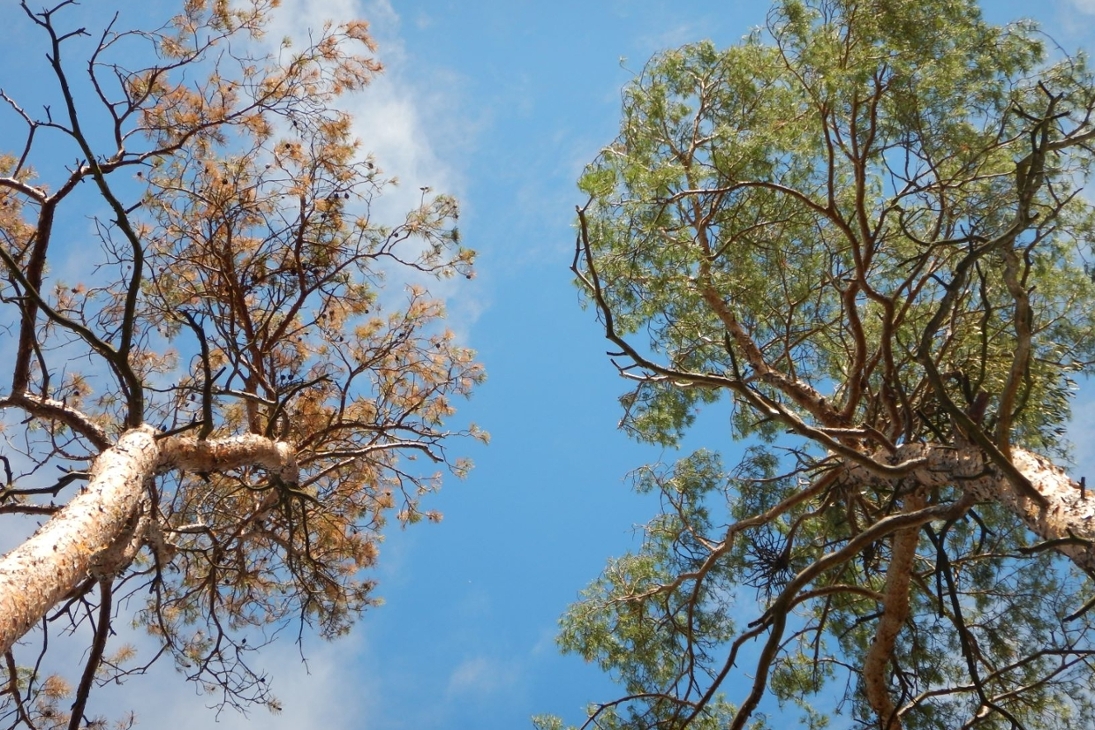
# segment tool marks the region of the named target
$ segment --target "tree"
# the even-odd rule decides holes
[[[1082,57],[1048,61],[1043,38],[1031,23],[990,26],[972,0],[779,0],[765,28],[725,51],[704,42],[659,54],[625,91],[620,136],[588,167],[580,182],[590,201],[579,210],[574,271],[611,344],[613,363],[635,387],[623,397],[623,428],[642,441],[676,446],[702,407],[729,398],[731,435],[743,445],[739,465],[729,470],[709,451],[637,471],[636,488],[660,495],[663,510],[645,529],[641,549],[611,563],[562,619],[561,647],[598,663],[622,683],[624,697],[593,707],[584,728],[765,727],[758,705],[764,696],[799,704],[802,722],[820,728],[835,711],[871,728],[1062,728],[1095,716],[1092,577],[1095,573],[1095,497],[1069,471],[1065,430],[1076,379],[1095,363],[1095,291],[1089,266],[1095,211],[1082,189],[1093,168],[1095,82]]]
[[[484,374],[443,325],[443,307],[424,287],[433,277],[472,276],[473,253],[459,245],[454,199],[424,190],[420,204],[395,226],[378,222],[372,208],[390,181],[353,138],[352,119],[335,106],[339,96],[362,89],[380,69],[365,22],[322,26],[304,47],[261,51],[274,0],[235,3],[186,0],[180,14],[158,30],[119,30],[117,16],[97,35],[64,25],[72,0],[35,12],[23,1],[24,20],[44,39],[55,98],[39,114],[3,92],[14,151],[0,158],[0,300],[6,309],[12,382],[0,402],[6,414],[0,516],[48,520],[33,536],[0,560],[0,653],[4,658],[0,719],[10,727],[91,727],[86,705],[93,685],[139,673],[163,654],[224,704],[275,703],[265,676],[248,665],[249,656],[288,623],[336,638],[374,601],[366,571],[375,561],[382,528],[393,511],[402,523],[440,516],[421,508],[420,497],[438,487],[441,468],[461,476],[469,465],[448,452],[457,436],[485,437],[476,427],[449,428],[453,397],[468,395]],[[73,690],[60,675],[48,675],[41,655],[65,631],[88,640],[84,670]],[[123,608],[161,647],[150,657],[110,639]],[[85,52],[81,67],[68,59]]]

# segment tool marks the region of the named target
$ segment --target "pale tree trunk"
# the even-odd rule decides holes
[[[1060,468],[1047,459],[1031,452],[1014,449],[1011,460],[1037,491],[1048,501],[1044,508],[1028,498],[1009,480],[1004,476],[974,480],[965,485],[966,492],[981,501],[997,501],[1019,517],[1030,530],[1044,541],[1054,542],[1053,548],[1071,559],[1078,567],[1095,576],[1095,495],[1090,496]]]
[[[1045,500],[1045,506],[1039,504],[983,456],[975,446],[949,446],[934,444],[911,444],[899,447],[887,460],[892,464],[921,462],[906,478],[911,484],[926,487],[959,486],[974,502],[997,502],[1018,517],[1032,533],[1084,570],[1095,575],[1095,495],[1085,495],[1078,483],[1048,459],[1019,448],[1012,448],[1011,462]],[[892,482],[892,478],[880,477],[870,473],[866,467],[857,465],[848,469],[851,480]]]
[[[4,653],[66,595],[82,584],[90,576],[125,569],[145,540],[151,520],[147,483],[159,473],[173,469],[200,472],[212,472],[248,465],[260,466],[290,485],[295,484],[299,475],[291,446],[255,435],[205,441],[176,437],[157,439],[155,431],[147,426],[126,432],[116,444],[95,458],[87,485],[61,510],[24,543],[0,559],[0,654]]]

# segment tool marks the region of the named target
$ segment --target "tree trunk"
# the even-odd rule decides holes
[[[888,568],[882,604],[882,613],[877,624],[873,641],[865,657],[862,672],[866,698],[878,717],[878,727],[884,730],[898,730],[902,727],[888,688],[889,673],[885,670],[891,661],[896,640],[908,617],[910,601],[909,592],[921,526],[917,525],[895,532],[891,538],[891,559]],[[916,491],[905,498],[904,511],[915,512],[927,506],[927,502],[920,490]]]
[[[96,556],[112,547],[136,515],[144,489],[145,478],[152,474],[156,465],[157,450],[152,430],[138,429],[127,433],[95,460],[89,482],[71,502],[37,531],[32,537],[0,560],[0,652],[5,652],[69,592],[85,581]]]
[[[925,487],[957,485],[978,502],[997,502],[1021,519],[1028,529],[1051,547],[1067,557],[1083,570],[1095,575],[1095,494],[1089,499],[1074,480],[1048,459],[1019,448],[1012,448],[1011,462],[1047,502],[1044,507],[1023,493],[1022,489],[985,458],[975,446],[950,446],[935,444],[909,444],[901,446],[885,460],[895,465],[905,462],[922,461],[922,465],[911,471],[908,478]],[[851,481],[875,482],[892,480],[872,473],[868,467],[856,464],[848,469]]]
[[[66,595],[81,585],[93,573],[108,568],[117,572],[124,569],[146,537],[140,529],[143,503],[148,495],[146,483],[158,473],[175,468],[191,471],[213,472],[251,464],[265,468],[290,485],[297,481],[297,466],[290,445],[253,435],[206,441],[188,438],[156,438],[156,432],[146,425],[125,433],[118,442],[95,458],[88,484],[62,509],[25,542],[0,559],[0,654],[4,653]]]

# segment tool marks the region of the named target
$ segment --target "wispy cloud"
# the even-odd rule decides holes
[[[450,699],[459,696],[486,699],[512,687],[516,684],[520,675],[519,668],[512,662],[485,656],[475,656],[462,661],[451,673],[447,685],[446,694]]]
[[[288,639],[264,648],[254,660],[255,667],[265,667],[270,673],[273,693],[280,701],[284,711],[276,714],[257,706],[244,713],[229,708],[217,713],[218,693],[202,693],[199,686],[184,681],[167,658],[161,659],[146,675],[136,677],[121,686],[107,685],[92,693],[91,715],[102,714],[109,719],[116,718],[131,710],[137,715],[138,727],[166,726],[178,730],[203,730],[214,726],[221,730],[241,730],[258,726],[272,730],[315,728],[327,730],[357,730],[370,725],[362,720],[375,715],[380,692],[369,677],[378,675],[366,666],[370,654],[364,632],[356,632],[330,644],[312,638],[305,646],[306,663],[302,661],[297,645]],[[141,656],[152,651],[151,640],[119,622],[119,633],[108,649],[127,641],[136,645]],[[74,666],[79,666],[80,657],[74,656]],[[353,665],[357,671],[347,671]]]
[[[278,11],[268,37],[275,43],[288,36],[300,44],[327,19],[337,22],[352,19],[366,19],[379,46],[377,54],[385,69],[362,93],[340,100],[339,106],[354,117],[354,133],[361,141],[363,154],[371,154],[386,177],[395,177],[400,184],[388,188],[372,207],[377,220],[391,225],[400,222],[405,213],[420,204],[424,187],[433,193],[447,193],[462,199],[467,184],[460,160],[467,158],[478,127],[452,111],[461,106],[458,96],[461,78],[452,70],[441,68],[420,69],[410,60],[401,36],[402,19],[388,0],[286,0]],[[480,287],[461,280],[436,281],[431,278],[423,282],[434,296],[445,299],[450,313],[449,323],[461,338],[469,338],[469,329],[488,305]]]
[[[339,106],[354,116],[354,130],[362,143],[362,154],[373,154],[386,174],[400,179],[398,188],[387,191],[382,205],[394,211],[404,211],[417,204],[420,196],[419,188],[426,186],[438,191],[459,192],[460,178],[452,166],[441,160],[434,150],[435,127],[426,123],[426,119],[436,119],[437,115],[430,106],[437,103],[436,90],[419,88],[410,78],[404,45],[399,35],[401,20],[387,0],[320,2],[316,0],[287,0],[277,12],[269,37],[273,43],[286,36],[301,44],[327,20],[337,22],[360,18],[369,22],[372,34],[379,44],[378,57],[386,68],[363,93],[340,99]]]
[[[1071,5],[1076,9],[1084,13],[1095,15],[1095,0],[1070,0]]]
[[[302,660],[300,649],[290,637],[296,633],[289,630],[285,639],[265,647],[248,662],[257,670],[269,672],[272,692],[284,710],[275,714],[258,705],[241,712],[233,709],[215,710],[222,696],[216,691],[203,691],[201,685],[185,681],[168,656],[161,657],[148,671],[120,683],[110,682],[92,691],[86,715],[114,721],[134,712],[138,728],[168,727],[174,730],[204,730],[214,726],[221,730],[241,730],[258,727],[274,730],[297,730],[301,728],[322,728],[326,730],[357,730],[374,726],[366,720],[377,715],[381,703],[380,672],[363,629],[329,643],[305,637],[304,651],[307,661]],[[55,629],[50,638],[46,664],[42,666],[43,676],[59,671],[73,686],[85,659],[91,629],[85,624],[71,634]],[[115,621],[107,647],[108,654],[127,644],[137,649],[135,664],[148,661],[159,649],[159,642],[123,618]],[[14,649],[17,662],[24,666],[33,661],[41,648],[41,634],[32,635]]]

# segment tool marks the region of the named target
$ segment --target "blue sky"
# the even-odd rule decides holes
[[[676,456],[633,444],[614,428],[620,415],[615,398],[622,390],[592,313],[582,310],[568,270],[573,245],[572,210],[582,200],[574,184],[582,168],[616,133],[621,88],[658,49],[706,38],[728,45],[762,22],[769,3],[757,0],[721,2],[603,1],[285,0],[277,33],[295,34],[327,17],[371,20],[388,72],[353,103],[365,148],[404,183],[389,199],[392,211],[406,210],[422,184],[460,197],[463,239],[481,253],[477,280],[445,286],[453,326],[480,354],[490,378],[461,412],[492,432],[490,447],[467,447],[478,465],[465,482],[449,481],[430,506],[444,511],[444,522],[390,533],[377,572],[385,605],[369,613],[348,638],[335,644],[306,643],[307,674],[289,635],[264,660],[287,711],[276,718],[259,709],[246,718],[228,712],[220,716],[220,727],[443,730],[529,727],[529,715],[550,711],[576,722],[585,703],[614,697],[610,681],[575,657],[559,657],[553,641],[558,616],[606,562],[633,544],[635,525],[649,519],[656,505],[630,493],[624,476],[640,464]],[[99,698],[101,712],[135,706],[145,727],[204,728],[213,720],[200,696],[166,665]],[[1034,13],[1063,48],[1095,47],[1095,0],[1048,0],[1038,3],[988,0],[985,10],[997,22]],[[714,408],[694,442],[726,450],[725,413]],[[23,38],[0,52],[0,86],[24,64],[14,55],[43,52]],[[78,11],[91,26],[100,8],[124,4],[90,0]],[[159,0],[141,5],[140,13],[170,15],[172,2]],[[1084,414],[1073,433],[1082,443],[1095,425]],[[6,23],[15,12],[11,0],[0,11]]]

